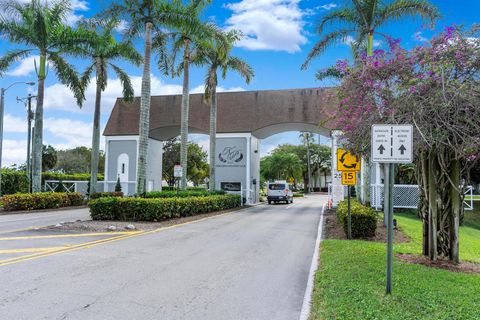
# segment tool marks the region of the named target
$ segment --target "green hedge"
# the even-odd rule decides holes
[[[207,191],[209,190],[203,187],[187,187],[187,190],[190,191]],[[177,187],[173,186],[162,186],[162,191],[176,191],[177,189]]]
[[[90,174],[86,173],[78,174],[66,174],[50,172],[46,172],[42,173],[42,181],[49,180],[70,181],[89,181],[90,179]],[[104,179],[104,175],[99,173],[97,177],[98,181],[103,181]]]
[[[90,197],[91,200],[96,199],[108,197],[122,197],[124,196],[123,192],[95,192],[97,193],[93,193]]]
[[[211,192],[207,190],[203,189],[199,190],[195,190],[178,191],[166,191],[152,192],[146,193],[145,198],[168,198],[179,197],[183,198],[190,197],[203,197],[213,195],[222,195],[226,194],[225,191],[221,190]]]
[[[1,169],[1,190],[2,194],[7,195],[16,193],[20,192],[24,192],[24,193],[28,192],[28,178],[26,172],[9,169]]]
[[[140,198],[100,198],[89,202],[91,216],[93,220],[111,220],[134,221],[161,221],[169,219],[189,216],[228,209],[236,207],[240,205],[240,195],[216,195],[201,197],[175,198],[146,199]]]
[[[375,231],[376,233],[378,215],[376,213],[372,208],[365,206],[355,200],[351,200],[351,208],[352,230],[352,238],[364,238],[371,237],[375,236]],[[348,204],[346,200],[339,203],[337,209],[337,214],[341,223],[346,234],[348,233]]]
[[[63,207],[76,206],[82,205],[84,202],[84,196],[79,193],[57,193],[49,192],[47,193],[21,193],[3,196],[3,206],[5,211],[33,210],[44,209],[50,209]]]

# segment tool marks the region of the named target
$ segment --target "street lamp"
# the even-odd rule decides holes
[[[32,122],[34,119],[32,108],[32,99],[38,97],[28,94],[28,97],[24,98],[17,98],[17,102],[24,102],[27,109],[27,124],[28,122],[27,129],[27,155],[26,170],[28,182],[28,192],[31,193],[31,151],[33,131],[32,128]]]
[[[32,86],[35,85],[35,82],[15,82],[6,88],[0,88],[0,197],[1,195],[1,177],[2,159],[3,139],[3,132],[4,112],[4,98],[5,92],[13,86],[17,84],[24,84]]]

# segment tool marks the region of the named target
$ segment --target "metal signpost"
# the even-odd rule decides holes
[[[387,219],[387,270],[386,293],[391,295],[392,289],[393,255],[393,192],[395,163],[413,163],[413,129],[412,125],[386,125],[373,125],[371,134],[372,138],[371,145],[371,154],[372,162],[381,163],[386,165],[384,206],[386,207]]]
[[[337,170],[342,171],[342,185],[346,185],[348,190],[347,198],[348,210],[348,239],[351,240],[352,238],[351,207],[351,186],[356,184],[356,173],[360,171],[361,165],[361,161],[359,157],[352,154],[348,151],[344,149],[339,148],[336,155],[337,157]]]

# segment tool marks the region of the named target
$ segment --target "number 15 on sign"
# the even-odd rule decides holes
[[[356,172],[344,172],[346,171],[342,172],[342,184],[348,186],[352,186],[356,185]]]

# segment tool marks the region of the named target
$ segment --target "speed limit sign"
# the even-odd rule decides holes
[[[349,172],[343,171],[342,174],[342,184],[348,186],[352,186],[356,185],[356,172]]]

